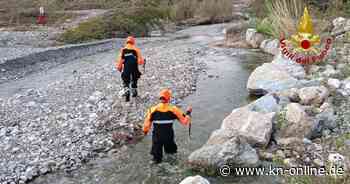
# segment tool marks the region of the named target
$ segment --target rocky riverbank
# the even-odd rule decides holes
[[[195,169],[203,168],[212,168],[216,170],[225,165],[233,167],[262,167],[262,162],[267,161],[287,168],[301,166],[306,166],[329,169],[333,166],[341,167],[345,173],[337,179],[341,181],[349,181],[350,157],[349,153],[350,149],[349,102],[350,72],[349,74],[350,62],[349,45],[346,35],[349,30],[350,20],[339,18],[333,21],[333,33],[343,33],[336,37],[334,47],[326,61],[312,66],[307,73],[301,65],[286,58],[279,53],[279,40],[264,40],[264,36],[252,29],[247,29],[246,40],[253,48],[259,48],[276,56],[271,63],[266,63],[254,70],[247,83],[247,89],[251,95],[261,96],[259,99],[243,107],[236,109],[223,121],[220,129],[214,131],[205,145],[191,154],[188,159],[189,164]],[[319,178],[319,180],[327,181],[327,178]],[[284,182],[289,182],[287,176]],[[197,183],[207,183],[203,181]]]
[[[140,97],[135,99],[130,103],[124,103],[118,97],[118,92],[121,88],[119,75],[114,68],[114,61],[117,54],[113,51],[79,59],[27,76],[20,80],[7,82],[0,85],[3,90],[12,90],[17,93],[2,95],[0,101],[0,166],[0,183],[25,183],[38,176],[59,170],[70,171],[78,168],[84,163],[96,157],[103,157],[110,152],[115,152],[117,148],[125,144],[132,143],[140,136],[140,124],[143,120],[144,112],[149,106],[157,101],[157,94],[162,87],[170,87],[177,92],[174,99],[178,100],[194,91],[198,72],[202,70],[203,65],[195,62],[194,57],[202,53],[200,49],[173,39],[160,38],[155,40],[144,40],[140,45],[147,59],[146,71],[139,82]]]

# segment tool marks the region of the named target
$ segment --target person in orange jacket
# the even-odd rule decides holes
[[[121,77],[123,81],[124,93],[127,102],[130,101],[130,90],[132,94],[132,97],[136,97],[138,95],[137,90],[137,82],[141,75],[141,73],[139,70],[138,65],[142,65],[144,64],[144,60],[141,54],[141,53],[140,49],[135,46],[136,42],[134,37],[131,36],[127,37],[127,38],[125,46],[120,51],[118,59],[116,63],[116,67],[118,71],[122,72]],[[131,85],[131,91],[130,88],[130,83]]]
[[[154,106],[149,109],[144,122],[143,129],[144,134],[147,135],[151,128],[153,123],[152,142],[152,146],[150,154],[153,156],[153,160],[155,163],[159,163],[162,161],[163,153],[163,147],[166,154],[173,154],[177,153],[177,146],[174,139],[173,121],[178,120],[181,124],[185,125],[190,125],[191,121],[191,117],[192,108],[188,107],[186,114],[182,112],[182,110],[175,106],[170,104],[171,97],[172,95],[170,89],[163,89],[160,93],[160,101],[162,102],[155,106]]]

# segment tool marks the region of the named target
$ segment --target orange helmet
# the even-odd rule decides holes
[[[128,36],[126,42],[127,43],[134,45],[135,43],[136,42],[134,37],[132,36]]]
[[[171,90],[167,89],[163,89],[162,91],[161,89],[160,95],[160,99],[167,103],[168,102],[170,101],[172,95]]]

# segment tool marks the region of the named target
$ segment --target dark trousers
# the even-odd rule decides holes
[[[163,147],[166,154],[173,154],[177,153],[177,146],[174,139],[174,131],[172,127],[172,124],[171,126],[163,125],[155,125],[153,131],[152,140],[152,144],[151,155],[153,155],[153,159],[158,162],[162,162],[163,152]]]
[[[121,77],[123,81],[123,87],[128,88],[130,88],[130,82],[131,84],[131,88],[137,88],[137,82],[139,78],[139,75],[137,74],[135,74],[123,72],[121,76]]]

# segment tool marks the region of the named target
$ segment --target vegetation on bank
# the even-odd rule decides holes
[[[77,43],[96,39],[109,38],[116,35],[130,33],[134,35],[146,35],[153,27],[161,28],[164,23],[176,23],[191,19],[204,19],[208,22],[226,18],[232,16],[233,1],[231,0],[203,0],[108,0],[14,0],[10,3],[6,0],[0,0],[0,25],[5,27],[28,28],[36,22],[36,18],[39,14],[39,7],[43,6],[48,17],[48,26],[59,26],[68,19],[73,19],[75,14],[69,13],[72,10],[103,9],[111,10],[103,17],[95,18],[81,24],[76,28],[66,31],[59,40],[68,43]]]
[[[61,37],[61,41],[68,43],[76,43],[98,39],[108,38],[116,36],[123,36],[130,34],[137,36],[143,36],[148,34],[154,27],[162,29],[162,26],[171,22],[175,23],[194,18],[205,18],[210,21],[220,18],[228,17],[232,15],[232,0],[223,0],[219,3],[215,0],[182,0],[175,2],[168,0],[139,0],[137,1],[127,1],[117,5],[113,9],[108,15],[80,24],[79,26],[71,30],[66,31]]]
[[[283,0],[255,0],[252,6],[251,14],[253,18],[251,24],[251,26],[256,28],[258,32],[268,35],[275,38],[279,38],[282,33],[286,36],[289,36],[295,32],[299,19],[303,12],[304,7],[308,7],[312,16],[317,24],[314,25],[317,32],[321,32],[326,31],[329,25],[328,22],[336,17],[342,16],[345,17],[350,17],[350,0]]]

